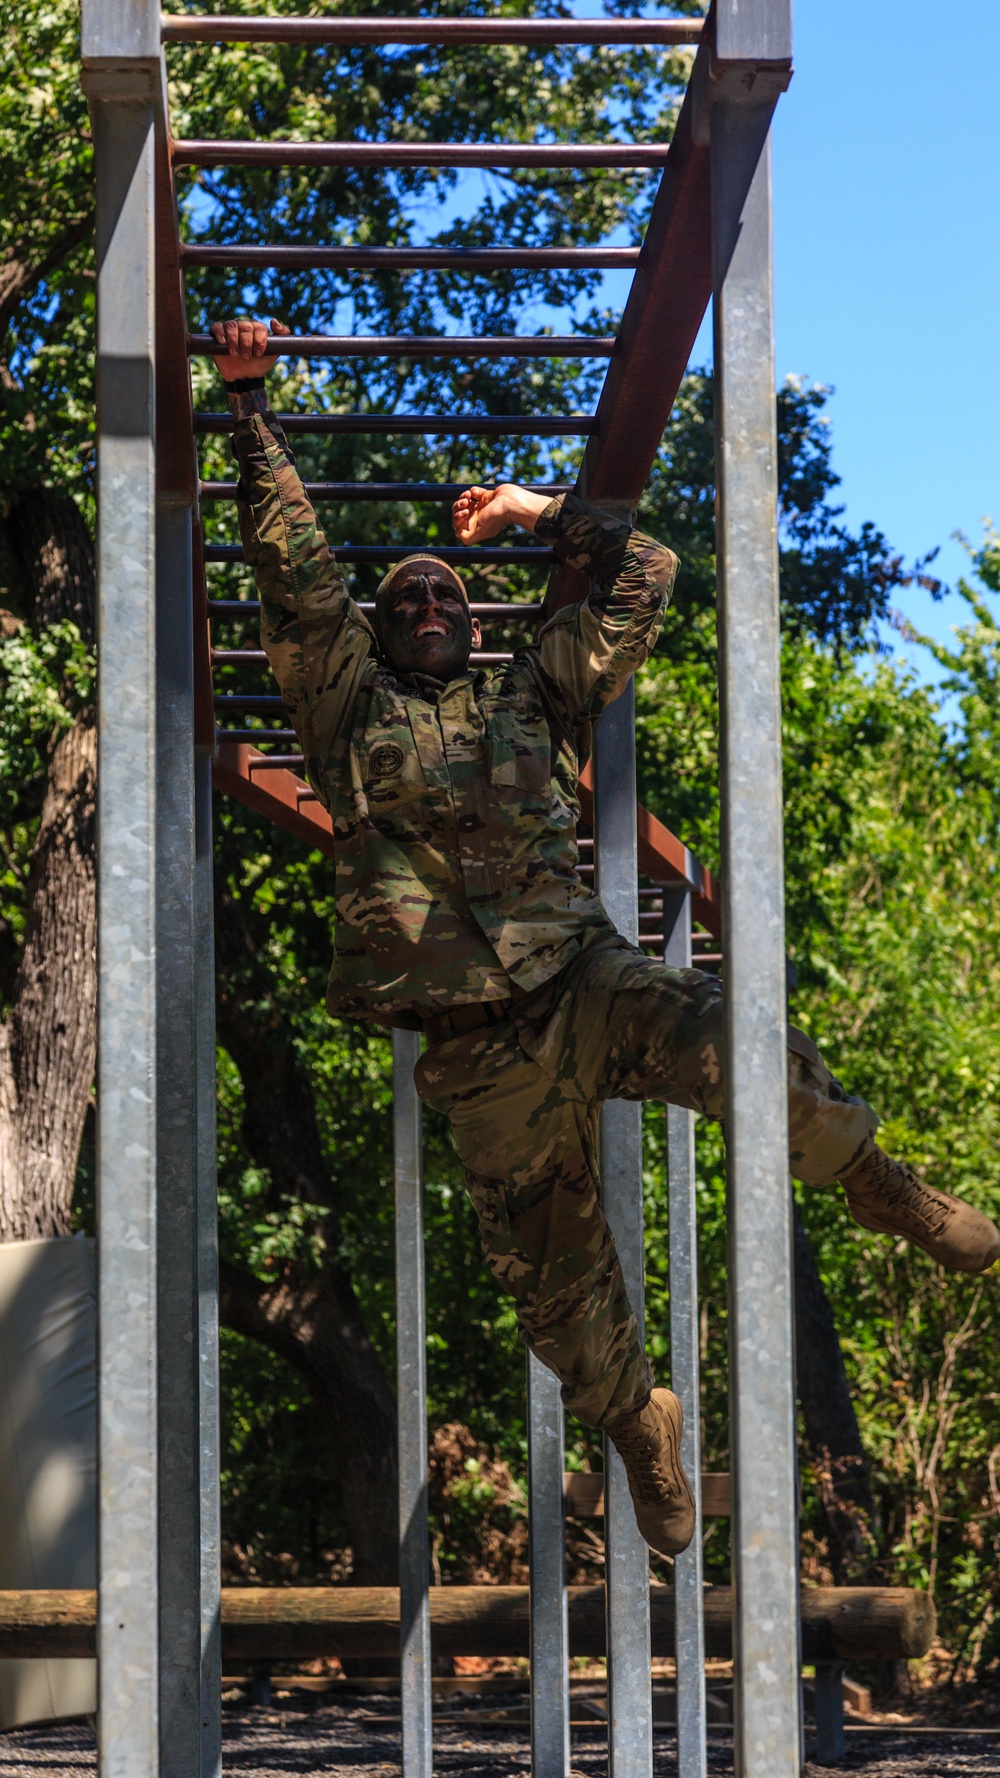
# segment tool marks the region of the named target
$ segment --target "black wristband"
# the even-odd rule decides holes
[[[265,380],[263,376],[238,379],[234,381],[224,381],[224,385],[228,393],[242,394],[265,386]]]

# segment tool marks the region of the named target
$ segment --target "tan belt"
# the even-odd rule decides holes
[[[428,1041],[432,1045],[450,1040],[479,1028],[500,1022],[508,1015],[512,1003],[509,999],[478,1003],[460,1004],[447,1014],[436,1015],[423,1019],[423,1029]]]

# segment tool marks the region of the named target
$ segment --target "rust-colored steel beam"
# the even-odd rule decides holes
[[[664,47],[697,43],[703,30],[702,18],[655,19],[467,18],[380,18],[335,16],[304,18],[165,15],[162,22],[163,42],[268,42],[321,45],[404,44],[443,48],[455,45],[516,45],[542,47],[551,45],[612,46],[648,45]]]
[[[389,544],[374,546],[345,544],[331,545],[338,560],[347,562],[391,564],[415,553],[430,553],[443,560],[458,565],[514,564],[529,565],[551,564],[556,559],[551,550],[542,546],[471,546],[424,544]],[[243,560],[243,545],[205,545],[205,563]]]
[[[596,428],[597,421],[591,416],[496,416],[429,414],[349,414],[282,414],[277,416],[286,433],[347,434],[386,434],[469,437],[538,436],[590,436]],[[230,433],[236,424],[230,413],[201,411],[194,414],[194,431],[200,434]]]
[[[615,336],[437,336],[382,336],[293,335],[269,337],[265,357],[426,358],[473,359],[586,358],[610,357],[615,347]],[[190,356],[215,357],[220,348],[210,335],[191,334],[186,347]]]
[[[214,734],[208,628],[205,610],[206,590],[198,508],[199,486],[197,455],[192,433],[193,413],[191,382],[186,348],[187,324],[184,301],[176,195],[171,163],[165,71],[162,67],[156,112],[154,229],[156,264],[156,479],[158,500],[182,503],[190,508],[192,527],[193,667],[194,677],[194,739],[196,747],[211,746]]]
[[[254,746],[220,735],[213,771],[213,782],[216,788],[234,796],[248,806],[327,855],[334,855],[331,817],[319,802],[303,795],[308,788],[303,779],[294,772],[277,767],[277,761],[268,761],[266,786],[255,781],[262,757]]]
[[[718,882],[679,839],[642,805],[637,804],[637,845],[639,872],[657,884],[690,884],[693,917],[715,937],[721,937],[721,894]],[[579,788],[582,819],[590,826],[593,822],[593,766],[589,762],[580,777]]]
[[[451,484],[355,482],[305,482],[305,493],[314,501],[323,500],[333,502],[433,502],[452,503],[468,490],[469,483]],[[202,502],[235,499],[238,484],[234,482],[201,482],[200,488]],[[570,491],[567,484],[528,484],[528,491],[554,497]]]
[[[664,167],[671,152],[667,144],[639,144],[616,142],[603,144],[415,143],[352,141],[328,142],[300,142],[180,139],[174,143],[174,165],[178,167],[326,167],[330,166],[404,168],[437,167],[588,170],[599,168],[648,169]]]
[[[647,229],[642,258],[630,288],[619,331],[619,351],[610,364],[598,405],[599,429],[588,446],[581,472],[581,486],[595,502],[603,498],[638,500],[644,487],[712,293],[709,156],[707,144],[695,133],[696,91],[692,82],[686,94]],[[699,56],[708,57],[707,45]]]
[[[557,270],[634,269],[640,258],[639,247],[586,247],[460,248],[263,245],[259,246],[200,244],[181,247],[182,265],[240,269],[265,269],[288,270],[323,269],[367,271],[456,270],[470,273],[515,270]]]

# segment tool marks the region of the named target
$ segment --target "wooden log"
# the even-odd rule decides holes
[[[326,1656],[393,1657],[399,1651],[399,1592],[393,1588],[226,1588],[222,1599],[223,1653],[227,1659],[302,1660]],[[802,1592],[803,1660],[913,1659],[927,1652],[936,1627],[933,1603],[928,1594],[901,1588],[804,1588]],[[435,1652],[444,1655],[527,1655],[529,1651],[528,1588],[447,1586],[431,1588],[431,1616]],[[89,1592],[0,1592],[0,1658],[93,1655],[96,1645],[96,1594]],[[605,1609],[603,1585],[568,1588],[570,1645],[573,1655],[597,1656],[605,1654]],[[726,1586],[705,1589],[706,1652],[712,1657],[731,1657],[732,1595]],[[673,1589],[655,1586],[651,1590],[652,1649],[655,1655],[673,1654]]]
[[[0,1658],[88,1657],[95,1655],[97,1595],[94,1590],[52,1590],[0,1591]]]

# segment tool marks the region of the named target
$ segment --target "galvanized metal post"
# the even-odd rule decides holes
[[[568,1778],[570,1768],[568,1607],[565,1580],[564,1465],[564,1422],[560,1383],[555,1375],[530,1352],[527,1363],[530,1592],[530,1678],[532,1778]]]
[[[403,1778],[432,1778],[431,1642],[429,1593],[425,1265],[424,1252],[421,1108],[413,1077],[421,1042],[419,1032],[393,1031],[393,1073],[399,1493],[402,1761]]]
[[[737,1778],[799,1778],[801,1740],[798,1647],[798,1548],[795,1485],[795,1413],[792,1334],[792,1248],[788,1164],[775,407],[769,123],[771,107],[736,97],[713,104],[711,122],[717,451],[722,811],[727,1017],[726,1131],[729,1187],[730,1388],[733,1470],[735,1742]],[[763,8],[768,27],[786,6]]]
[[[623,1465],[610,1441],[605,1440],[605,1512],[610,1778],[652,1778],[651,1667],[648,1549],[638,1530]],[[596,883],[605,907],[621,934],[635,943],[638,937],[638,896],[634,719],[634,688],[631,684],[601,716],[595,728],[594,786]],[[603,1204],[616,1241],[630,1298],[643,1338],[644,1324],[644,1254],[642,1184],[642,1106],[626,1101],[609,1101],[601,1110],[600,1144]]]
[[[195,972],[195,834],[191,508],[184,500],[157,501],[157,614],[156,643],[157,775],[156,854],[157,924],[157,1259],[158,1293],[159,1546],[160,1771],[171,1778],[188,1778],[200,1769],[201,1725],[200,1676],[201,1672],[198,1234]]]
[[[697,1222],[694,1114],[682,1106],[666,1105],[668,1171],[671,1386],[682,1402],[685,1417],[680,1455],[695,1495],[696,1523],[691,1545],[674,1560],[678,1778],[705,1778],[707,1768],[705,1657],[703,1588]],[[664,888],[664,961],[673,968],[689,969],[692,963],[690,890],[685,886],[678,889]]]
[[[221,1599],[219,1307],[216,1114],[215,978],[211,758],[203,751],[195,759],[195,1034],[197,1123],[196,1150],[198,1244],[199,1411],[200,1449],[201,1778],[221,1778]]]
[[[99,1759],[102,1778],[144,1778],[159,1771],[158,1669],[156,1178],[156,807],[154,368],[154,73],[159,57],[159,11],[150,3],[123,9],[109,0],[84,0],[82,42],[84,81],[92,107],[97,197],[98,644],[100,653],[98,793],[99,1058],[98,1062],[99,1444]]]

